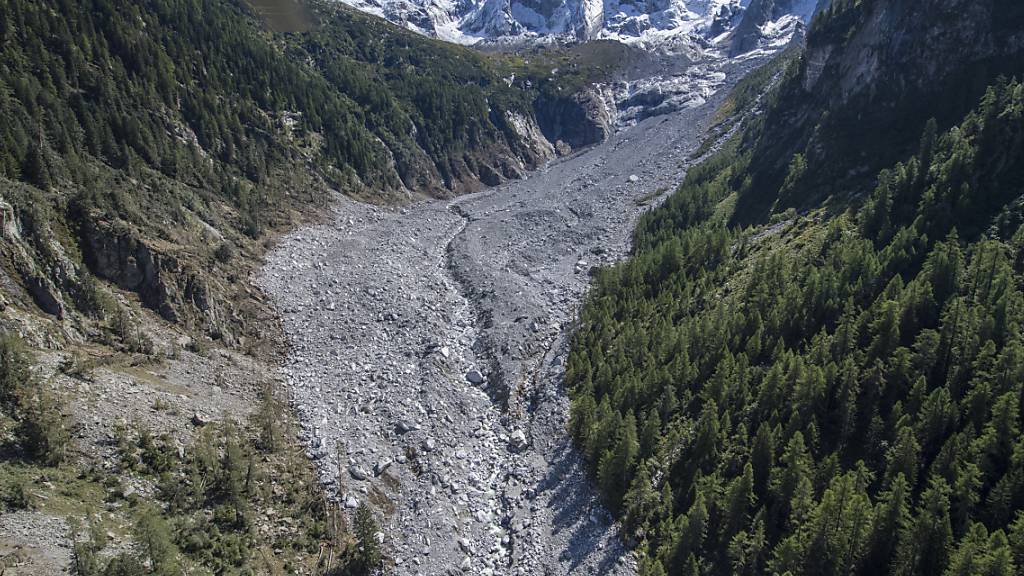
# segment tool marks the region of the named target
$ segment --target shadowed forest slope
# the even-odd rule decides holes
[[[1020,74],[1021,13],[1014,2],[980,2],[951,20],[956,1],[836,3],[814,23],[803,55],[789,65],[758,115],[735,137],[691,173],[675,195],[640,221],[631,260],[600,272],[582,316],[566,375],[573,399],[572,430],[609,502],[637,537],[643,574],[1016,574],[1024,564],[1024,450],[1020,435],[1024,364],[1024,233],[1021,204],[1024,182],[1024,87],[1009,75]],[[966,48],[932,45],[924,70],[900,68],[923,42],[953,28],[983,42]],[[911,138],[869,128],[890,123],[913,131]],[[865,45],[873,46],[878,60],[864,65]],[[960,82],[960,91],[947,92],[948,82]]]

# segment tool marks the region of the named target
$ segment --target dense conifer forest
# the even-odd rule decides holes
[[[248,189],[264,186],[275,168],[309,162],[344,190],[366,185],[385,190],[404,184],[416,191],[455,185],[468,175],[454,172],[466,153],[500,141],[518,147],[517,137],[506,124],[502,104],[523,106],[513,90],[499,80],[481,55],[421,38],[365,16],[327,5],[318,6],[319,26],[309,33],[271,36],[243,2],[162,0],[129,3],[92,0],[84,3],[53,0],[44,2],[11,1],[0,6],[0,113],[6,119],[0,133],[0,174],[46,189],[57,183],[82,185],[85,201],[124,209],[132,201],[100,181],[93,164],[134,173],[151,170],[200,190],[212,190],[240,207],[248,215],[274,202]],[[492,94],[496,98],[489,111],[485,101]],[[427,176],[436,172],[442,179],[432,183]]]
[[[642,574],[1018,574],[1024,567],[1024,464],[1020,414],[1024,406],[1024,221],[1019,198],[1024,180],[1024,84],[1004,77],[996,79],[962,120],[944,130],[933,120],[925,123],[913,151],[876,175],[872,192],[819,202],[805,175],[814,169],[802,153],[791,156],[775,198],[806,200],[798,209],[775,207],[763,219],[735,213],[744,200],[768,192],[752,183],[751,173],[768,162],[759,119],[691,172],[677,192],[637,225],[633,256],[625,263],[600,271],[582,315],[566,374],[572,397],[571,432],[589,460],[601,492],[639,545]],[[767,116],[787,105],[787,89],[803,62],[798,58],[787,70],[767,104]]]

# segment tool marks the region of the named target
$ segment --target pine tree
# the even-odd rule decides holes
[[[682,528],[676,549],[672,553],[675,560],[672,565],[682,565],[687,557],[691,557],[699,552],[704,542],[708,529],[709,515],[703,491],[698,490],[694,501],[685,515],[681,518]]]
[[[599,478],[602,490],[608,497],[613,510],[619,510],[639,452],[639,445],[636,428],[636,421],[633,413],[629,412],[623,420],[614,448],[607,451],[603,457],[599,473]]]
[[[722,542],[728,542],[741,530],[747,526],[749,509],[755,504],[756,500],[753,491],[753,468],[749,462],[745,465],[743,474],[732,482],[726,492],[722,508],[723,512],[722,533]]]
[[[949,510],[949,486],[943,479],[932,477],[927,489],[921,494],[919,506],[912,524],[900,534],[894,573],[900,575],[941,573],[946,564],[953,538]]]
[[[280,447],[281,441],[281,409],[274,395],[272,384],[268,381],[261,384],[259,406],[254,415],[259,432],[259,445],[262,450],[268,453],[276,453]]]
[[[356,547],[349,560],[349,573],[355,576],[370,576],[383,565],[383,556],[378,539],[379,530],[371,510],[365,502],[357,508],[353,527],[356,540]]]
[[[60,464],[65,458],[70,439],[70,431],[62,402],[32,371],[31,365],[35,361],[20,339],[12,336],[0,337],[0,411],[13,418],[18,442],[27,455],[45,465],[52,466]]]
[[[865,573],[883,573],[892,565],[897,545],[897,535],[910,533],[912,517],[909,505],[909,487],[905,477],[898,474],[890,483],[890,488],[880,496],[880,502],[876,510],[869,544],[864,563]]]
[[[43,189],[48,189],[51,185],[51,178],[44,151],[42,147],[37,144],[33,144],[29,149],[22,170],[22,178],[36,186]]]
[[[711,467],[718,455],[720,438],[720,425],[717,406],[713,401],[708,403],[704,406],[696,426],[696,438],[692,452],[692,461],[694,466],[701,470],[706,470]]]
[[[810,478],[813,462],[804,443],[803,435],[798,431],[793,435],[782,456],[780,472],[774,476],[778,480],[773,488],[774,496],[776,525],[783,526],[790,522],[798,525],[809,511],[812,504],[813,490]]]
[[[728,545],[728,552],[732,574],[739,576],[749,575],[754,576],[763,573],[763,560],[766,544],[765,528],[763,515],[759,513],[752,522],[750,531],[742,530],[734,535]]]
[[[867,471],[862,462],[858,472],[852,471],[834,479],[823,494],[820,502],[813,515],[810,530],[813,534],[813,542],[809,546],[808,562],[823,568],[810,572],[841,574],[853,574],[858,572],[869,546],[874,513],[874,508],[867,492]]]
[[[110,559],[102,573],[103,576],[142,576],[150,573],[139,559],[132,554],[122,553]]]
[[[886,483],[889,484],[898,474],[902,474],[907,481],[913,486],[916,482],[921,451],[913,430],[907,425],[902,425],[897,433],[896,444],[892,447],[887,455],[888,464],[885,475]]]
[[[668,576],[667,572],[659,560],[642,557],[638,563],[637,572],[639,576]]]
[[[633,527],[639,534],[646,534],[651,527],[661,504],[661,495],[652,484],[649,461],[643,461],[639,466],[630,486],[623,499],[623,514],[626,524]]]
[[[220,469],[221,473],[219,484],[227,503],[231,508],[231,515],[236,526],[243,528],[250,524],[249,483],[248,478],[251,472],[251,463],[244,453],[238,437],[238,432],[230,422],[224,425],[224,446]]]
[[[29,388],[22,393],[18,412],[20,420],[18,430],[20,441],[27,453],[40,462],[49,466],[56,466],[66,459],[68,446],[71,440],[67,420],[64,414],[64,406],[57,397],[40,383],[33,381]]]
[[[754,493],[760,498],[765,498],[768,494],[768,490],[771,484],[771,475],[775,462],[775,441],[773,433],[767,423],[762,422],[757,431],[751,451],[750,463],[753,471],[753,485]]]
[[[178,557],[178,551],[173,541],[170,529],[158,510],[151,506],[145,506],[139,512],[134,527],[134,535],[141,548],[143,554],[150,565],[151,573],[160,576],[177,576],[180,572]]]
[[[27,387],[32,378],[31,367],[32,360],[21,340],[11,336],[5,336],[0,339],[0,409],[10,414],[17,408],[19,392]]]

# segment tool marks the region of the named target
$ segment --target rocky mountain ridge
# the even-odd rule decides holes
[[[785,44],[801,27],[798,23],[806,24],[827,0],[471,0],[340,0],[359,9],[382,17],[416,31],[448,41],[465,44],[495,44],[526,42],[581,42],[597,39],[609,39],[640,46],[646,49],[675,52],[702,50],[722,45],[732,54]]]
[[[757,218],[772,206],[802,208],[824,197],[854,189],[885,167],[913,152],[926,123],[933,117],[941,130],[957,124],[996,78],[1019,76],[1024,48],[1024,6],[1008,0],[924,0],[915,2],[896,0],[888,2],[839,3],[821,14],[807,36],[805,53],[791,71],[792,78],[780,87],[776,105],[766,113],[762,126],[747,137],[759,140],[751,173],[758,193],[741,198],[737,218]],[[798,183],[779,196],[765,190],[779,190],[797,153],[806,159],[809,168]],[[886,142],[885,146],[865,145],[874,141]]]

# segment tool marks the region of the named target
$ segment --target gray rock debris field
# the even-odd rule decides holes
[[[342,199],[335,204],[330,224],[301,229],[286,237],[270,255],[259,284],[274,298],[292,348],[283,370],[310,450],[327,488],[351,509],[366,499],[385,517],[381,527],[397,574],[632,574],[636,564],[590,487],[585,469],[565,431],[569,403],[561,386],[569,326],[587,287],[590,267],[622,259],[643,198],[679,183],[722,92],[703,106],[645,120],[596,147],[554,163],[522,180],[457,200],[424,202],[401,209],[382,209]]]

